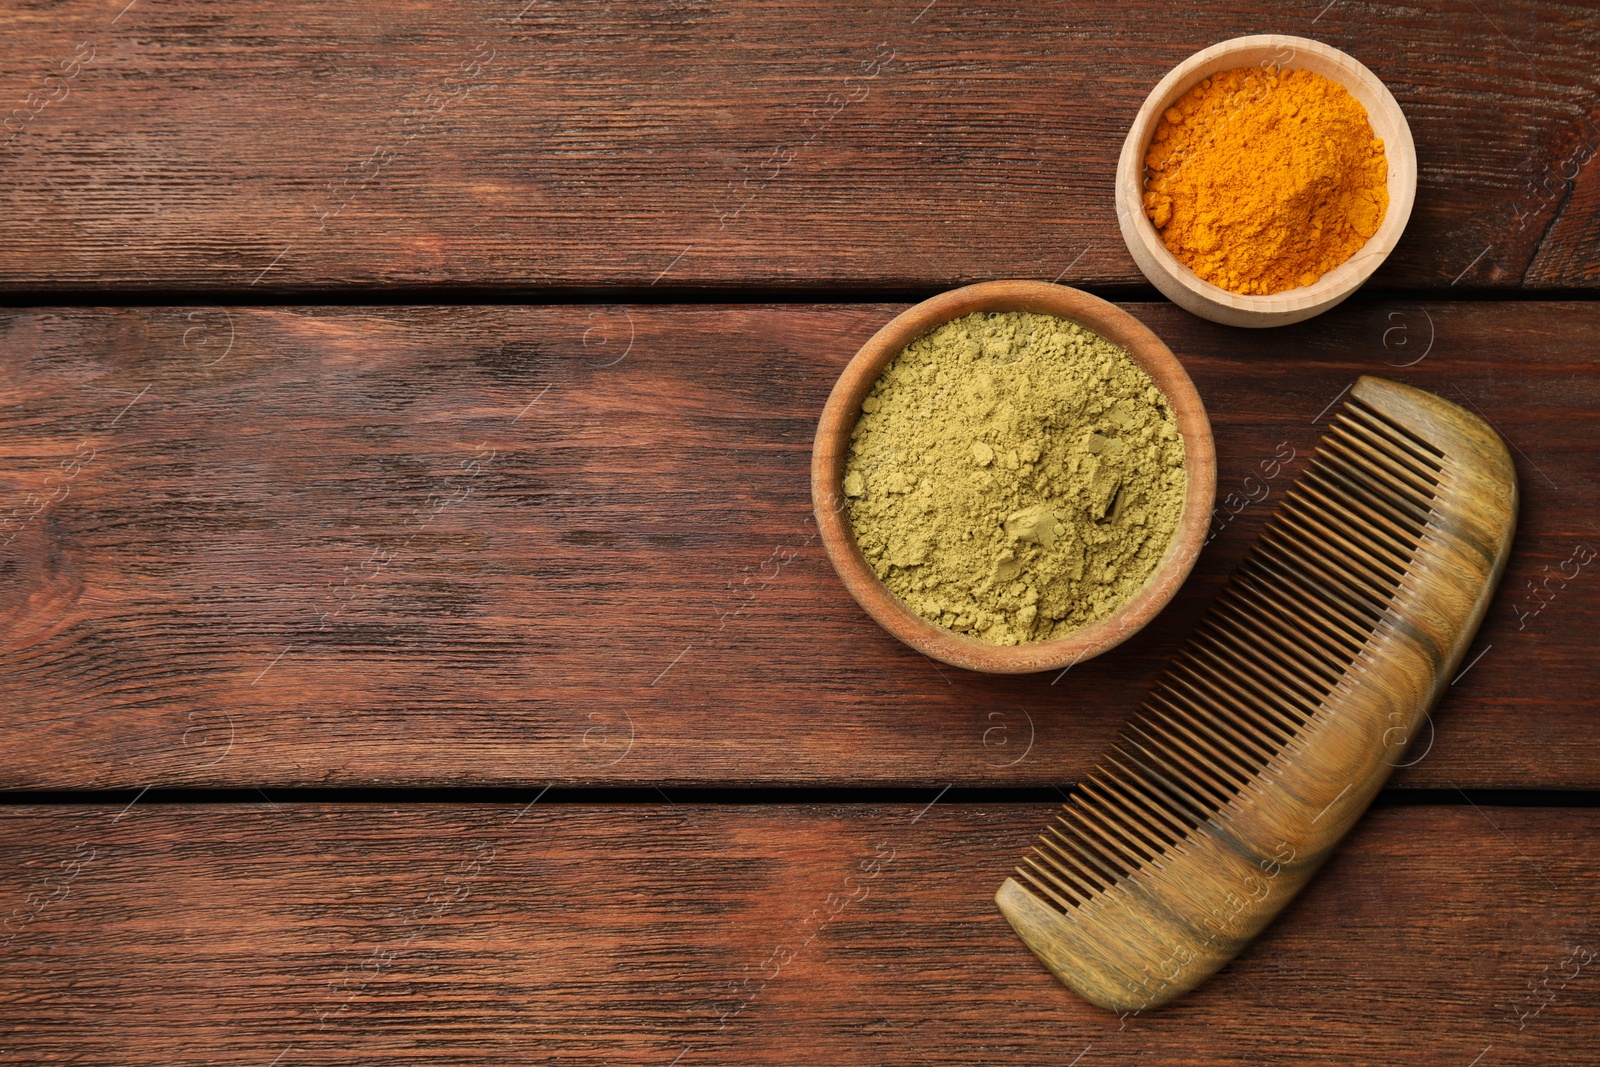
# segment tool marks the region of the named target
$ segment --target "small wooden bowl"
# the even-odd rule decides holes
[[[1114,200],[1127,249],[1149,281],[1174,302],[1203,318],[1232,326],[1261,327],[1284,325],[1310,318],[1338,304],[1364,283],[1395,247],[1409,218],[1415,197],[1417,165],[1414,143],[1406,120],[1392,94],[1372,72],[1353,57],[1320,42],[1293,36],[1261,35],[1230,39],[1198,52],[1172,70],[1151,92],[1127,134],[1118,163]],[[1388,166],[1388,208],[1377,232],[1351,258],[1310,285],[1264,296],[1237,294],[1207,282],[1171,254],[1143,209],[1144,155],[1164,111],[1202,80],[1212,74],[1240,67],[1269,65],[1313,71],[1343,85],[1365,108],[1376,136],[1384,140]]]
[[[898,639],[932,658],[966,669],[996,673],[1023,673],[1064,668],[1109,650],[1139,630],[1168,603],[1193,567],[1211,518],[1215,488],[1215,452],[1208,419],[1191,381],[1169,348],[1138,320],[1110,303],[1076,289],[1035,281],[995,281],[960,288],[919,303],[890,321],[859,349],[836,382],[819,421],[812,457],[812,496],[822,545],[847,589],[868,614]],[[1016,646],[999,646],[947,629],[923,618],[887,589],[867,562],[854,537],[841,485],[852,433],[865,398],[889,363],[912,341],[945,322],[979,311],[1044,313],[1070,320],[1127,349],[1167,398],[1185,443],[1187,490],[1178,526],[1163,558],[1140,592],[1111,616],[1064,637]]]

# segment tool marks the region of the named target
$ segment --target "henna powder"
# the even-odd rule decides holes
[[[1108,616],[1136,595],[1157,568],[1176,530],[1186,491],[1183,442],[1167,400],[1125,349],[1074,323],[1042,313],[980,312],[943,324],[907,346],[887,367],[865,400],[851,440],[842,483],[856,540],[880,580],[915,612],[943,626],[1001,646],[1061,637]]]

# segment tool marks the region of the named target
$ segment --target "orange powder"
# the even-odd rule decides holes
[[[1383,140],[1376,138],[1365,109],[1343,86],[1311,71],[1248,67],[1218,73],[1200,83],[1165,112],[1146,151],[1144,209],[1173,255],[1207,281],[1239,294],[1268,294],[1310,284],[1354,255],[1379,228],[1388,206],[1387,163]]]

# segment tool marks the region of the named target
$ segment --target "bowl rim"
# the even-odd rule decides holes
[[[1149,328],[1125,310],[1080,290],[1041,281],[1009,280],[974,284],[939,294],[900,313],[876,332],[847,363],[833,387],[819,419],[812,451],[811,482],[814,515],[824,549],[845,587],[865,611],[888,632],[919,652],[947,664],[985,673],[1028,673],[1070,667],[1126,641],[1166,606],[1192,570],[1210,524],[1215,496],[1216,469],[1214,443],[1208,418],[1192,382],[1175,355]],[[1184,440],[1187,483],[1180,519],[1162,559],[1138,593],[1110,616],[1063,637],[1013,646],[995,645],[927,621],[889,591],[867,563],[854,537],[841,484],[852,432],[861,411],[861,403],[891,361],[911,342],[939,325],[975,311],[1021,311],[1045,313],[1068,319],[1126,348],[1167,399]]]
[[[1302,320],[1336,305],[1365,283],[1398,244],[1414,206],[1417,176],[1415,145],[1406,116],[1386,85],[1359,60],[1324,42],[1290,35],[1264,34],[1231,38],[1199,50],[1170,70],[1149,93],[1125,136],[1116,171],[1115,200],[1124,240],[1147,279],[1180,304],[1196,312],[1195,301],[1228,313],[1221,321],[1234,325],[1252,324],[1242,320],[1271,316],[1273,325]],[[1389,205],[1379,229],[1356,253],[1310,285],[1264,295],[1234,293],[1199,277],[1168,250],[1142,208],[1144,154],[1160,116],[1170,104],[1207,76],[1233,67],[1232,57],[1267,50],[1269,59],[1287,51],[1288,57],[1273,65],[1290,68],[1302,54],[1314,57],[1314,66],[1298,65],[1339,82],[1365,107],[1376,136],[1383,136],[1388,160]],[[1171,290],[1175,287],[1191,299],[1183,300]],[[1166,278],[1153,274],[1148,259]]]

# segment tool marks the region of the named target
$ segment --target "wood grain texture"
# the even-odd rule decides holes
[[[1427,389],[1484,415],[1510,440],[1524,495],[1514,554],[1476,646],[1395,781],[1403,785],[1594,787],[1600,780],[1590,636],[1600,627],[1596,434],[1600,394],[1593,344],[1600,304],[1350,303],[1311,323],[1262,334],[1205,324],[1168,305],[1129,305],[1182,359],[1211,415],[1218,455],[1218,531],[1173,605],[1128,643],[1065,674],[987,677],[935,666],[882,631],[855,606],[824,559],[811,519],[807,467],[815,420],[844,362],[898,307],[195,308],[12,312],[0,318],[0,623],[0,785],[39,788],[165,785],[543,784],[547,782],[1037,784],[1071,781],[1089,767],[1204,610],[1323,430],[1319,421],[1359,373],[1376,373]]]
[[[945,3],[847,4],[480,0],[468,5],[78,1],[36,6],[11,0],[0,94],[9,113],[0,138],[0,285],[16,288],[197,288],[434,285],[600,289],[609,286],[945,286],[1015,276],[1099,284],[1142,282],[1117,230],[1111,188],[1120,141],[1144,98],[1165,72],[1198,49],[1233,36],[1266,32],[1311,36],[1355,55],[1390,86],[1414,130],[1421,169],[1415,216],[1376,285],[1593,287],[1600,279],[1600,171],[1588,164],[1600,142],[1600,110],[1593,58],[1600,50],[1600,14],[1591,5],[1312,3],[1290,7],[1077,3],[1066,8]]]
[[[1204,988],[1163,1010],[1118,1019],[1063,990],[1015,939],[990,899],[993,883],[1045,817],[1045,806],[766,807],[262,806],[9,809],[0,818],[0,898],[11,917],[0,980],[0,1045],[8,1063],[155,1064],[528,1064],[1055,1064],[1471,1064],[1552,1064],[1592,1064],[1600,991],[1600,935],[1593,924],[1600,812],[1556,810],[1400,807],[1375,811],[1277,924]]]

